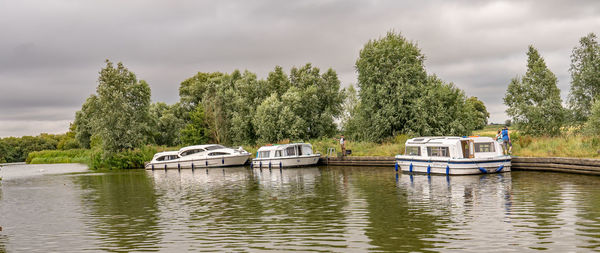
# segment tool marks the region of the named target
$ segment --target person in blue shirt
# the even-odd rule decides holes
[[[508,127],[505,126],[501,131],[503,143],[502,145],[503,147],[503,151],[504,155],[509,155],[511,152],[512,148],[512,144],[510,140],[509,132],[508,131]]]

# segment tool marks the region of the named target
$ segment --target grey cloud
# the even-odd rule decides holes
[[[408,1],[343,1],[339,0],[283,1],[262,0],[250,1],[109,1],[0,1],[0,107],[0,136],[31,134],[42,132],[64,132],[85,99],[95,91],[97,75],[106,58],[122,63],[151,85],[153,101],[177,102],[179,83],[199,71],[228,71],[249,69],[263,79],[277,64],[287,69],[310,62],[323,70],[330,67],[337,71],[344,86],[357,82],[354,63],[364,43],[382,36],[389,30],[400,32],[419,45],[425,55],[428,72],[440,76],[445,82],[453,82],[470,96],[476,96],[485,102],[492,115],[490,121],[503,122],[506,117],[502,99],[510,78],[525,73],[525,52],[529,44],[536,46],[558,78],[563,97],[568,93],[568,68],[570,51],[577,43],[579,38],[590,32],[600,33],[600,2],[596,1]],[[23,125],[14,129],[15,122]],[[46,124],[29,124],[42,121]],[[42,125],[48,130],[39,130]]]

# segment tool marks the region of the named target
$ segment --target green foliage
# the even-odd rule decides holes
[[[200,73],[182,83],[180,88],[181,104],[190,113],[196,106],[202,106],[204,110],[206,126],[210,134],[210,141],[228,144],[253,144],[259,141],[275,142],[284,139],[306,139],[333,135],[337,130],[333,119],[341,114],[341,106],[344,96],[340,89],[340,84],[336,72],[330,69],[321,75],[319,69],[309,64],[299,68],[292,68],[289,78],[278,65],[268,76],[267,80],[258,80],[255,74],[248,71],[241,73],[237,70],[230,74],[216,73]]]
[[[57,149],[58,144],[61,139],[64,138],[64,135],[55,135],[43,133],[38,136],[9,137],[0,139],[0,161],[5,162],[24,162],[26,159],[29,153],[42,150],[53,150]]]
[[[70,127],[68,132],[61,137],[57,145],[57,149],[63,150],[76,149],[81,148],[80,144],[79,143],[76,138],[75,125],[70,123]]]
[[[203,106],[201,105],[197,105],[195,110],[190,113],[190,121],[181,131],[181,140],[184,145],[197,145],[206,143],[210,138],[209,134],[208,127],[205,116]]]
[[[600,99],[594,103],[591,109],[591,113],[588,120],[585,124],[585,131],[588,135],[595,136],[600,136]]]
[[[351,120],[356,120],[361,124],[351,123],[357,125],[361,125],[364,130],[359,133],[352,133],[353,137],[373,141],[380,141],[387,136],[391,136],[397,133],[406,132],[405,126],[407,122],[413,118],[412,110],[414,103],[427,80],[427,75],[423,63],[425,58],[416,44],[408,41],[399,34],[389,32],[386,36],[378,40],[372,40],[367,43],[360,52],[356,65],[358,76],[358,86],[360,90],[359,94],[361,101],[359,105],[359,113]]]
[[[469,107],[473,108],[474,116],[474,129],[477,130],[483,129],[488,123],[488,119],[490,115],[486,108],[485,104],[476,97],[469,97],[466,101],[468,107]]]
[[[180,132],[185,124],[184,118],[181,112],[179,104],[170,105],[160,102],[151,104],[150,109],[150,117],[152,121],[151,132],[155,144],[162,145],[173,146],[177,145],[181,142],[180,137]]]
[[[508,115],[512,117],[513,123],[517,125],[522,132],[527,135],[558,135],[562,126],[563,126],[565,113],[560,95],[560,91],[557,87],[557,78],[547,67],[543,59],[538,52],[533,46],[529,46],[528,55],[527,71],[523,78],[516,77],[512,79],[504,99],[504,103],[509,107],[506,111]]]
[[[107,154],[101,151],[99,152],[93,152],[90,160],[91,160],[90,168],[95,169],[125,169],[144,168],[144,163],[151,160],[154,154],[158,151],[156,147],[148,146],[144,146],[140,148],[124,150],[120,152]]]
[[[572,78],[570,92],[568,100],[568,104],[573,113],[574,121],[579,124],[585,122],[590,115],[592,106],[600,95],[600,46],[594,33],[591,33],[586,36],[581,38],[578,46],[573,49],[571,57],[570,73]]]
[[[115,68],[112,62],[106,59],[106,66],[100,72],[96,94],[90,96],[83,105],[81,110],[77,112],[74,124],[76,132],[75,136],[81,147],[88,148],[92,146],[92,139],[96,136],[101,139],[101,149],[106,156],[110,156],[115,153],[139,147],[151,141],[152,137],[152,125],[150,115],[150,89],[146,81],[138,81],[135,74],[131,72],[120,62]]]
[[[134,73],[130,72],[122,63],[118,63],[116,69],[108,59],[105,68],[100,71],[99,82],[97,89],[98,97],[97,101],[98,109],[97,115],[94,115],[92,123],[94,133],[100,136],[103,140],[103,150],[107,155],[109,154],[140,147],[148,142],[150,115],[149,117],[150,95],[150,89],[148,85],[145,81],[138,81]]]
[[[427,87],[419,97],[414,100],[411,113],[413,116],[407,121],[405,129],[420,136],[460,135],[467,135],[475,128],[475,124],[478,119],[474,108],[467,106],[466,97],[463,91],[457,88],[452,84],[444,84],[441,80],[434,76],[429,76],[427,82]]]
[[[90,140],[94,130],[93,129],[92,121],[98,113],[98,98],[95,94],[87,98],[83,105],[81,110],[76,112],[75,119],[73,123],[75,134],[76,139],[81,147],[86,148],[90,148]]]
[[[33,152],[29,153],[26,160],[27,164],[42,164],[65,163],[80,163],[90,165],[90,161],[92,150],[88,149],[71,149],[69,150],[45,150]]]
[[[283,139],[289,126],[283,124],[281,118],[283,106],[276,93],[273,93],[272,95],[263,101],[257,109],[256,114],[254,118],[254,124],[256,127],[256,132],[259,137],[260,135],[259,142],[266,143],[271,143],[276,142]],[[286,115],[282,116],[286,118]]]
[[[356,65],[358,73],[358,81],[360,102],[356,103],[354,108],[346,108],[351,115],[344,125],[344,131],[349,137],[360,140],[380,142],[389,137],[402,133],[410,133],[420,135],[461,135],[468,134],[474,129],[483,127],[487,121],[488,114],[483,103],[475,98],[468,101],[463,92],[452,84],[446,84],[435,76],[428,76],[424,67],[424,57],[415,43],[409,42],[399,34],[389,32],[386,36],[378,40],[369,41],[360,52]]]

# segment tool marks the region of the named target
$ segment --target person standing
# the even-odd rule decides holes
[[[509,128],[505,126],[501,131],[503,143],[503,151],[504,155],[508,155],[511,153],[512,145],[509,134],[508,129]]]
[[[340,145],[342,152],[342,156],[346,156],[345,140],[345,139],[343,135],[341,135],[340,140]]]

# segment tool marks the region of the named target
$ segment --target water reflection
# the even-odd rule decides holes
[[[328,171],[323,171],[316,167],[278,170],[259,169],[251,170],[242,167],[234,168],[201,170],[161,171],[147,171],[149,175],[154,178],[159,192],[165,192],[160,199],[161,203],[181,203],[162,206],[160,211],[163,219],[179,221],[169,228],[175,233],[174,237],[181,236],[195,242],[187,248],[222,250],[240,249],[281,250],[331,249],[337,247],[346,247],[343,242],[344,228],[341,224],[344,218],[342,211],[346,201],[340,190],[340,182]],[[182,234],[183,231],[193,232]]]
[[[98,239],[97,244],[94,248],[109,251],[158,250],[162,232],[159,225],[159,219],[157,205],[157,196],[154,191],[152,181],[144,174],[137,171],[121,171],[113,173],[107,173],[89,174],[73,178],[74,182],[82,188],[81,200],[85,216],[85,223],[88,227],[93,228],[93,236]]]
[[[263,170],[244,167],[202,169],[198,170],[115,171],[77,174],[39,174],[40,167],[25,167],[26,171],[4,182],[0,189],[0,225],[6,225],[0,235],[0,250],[21,252],[144,251],[184,252],[191,251],[357,251],[430,251],[481,252],[532,251],[575,252],[600,250],[600,177],[551,173],[515,172],[504,174],[453,177],[399,174],[388,168],[326,167]],[[66,169],[57,165],[57,172]]]

